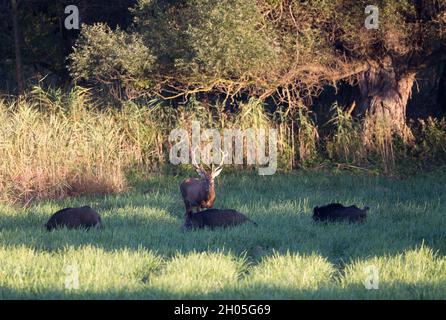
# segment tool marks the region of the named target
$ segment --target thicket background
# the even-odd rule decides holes
[[[366,1],[349,0],[315,1],[273,0],[177,0],[138,0],[97,1],[0,0],[0,115],[3,124],[0,128],[0,198],[11,202],[89,193],[123,191],[129,175],[168,169],[169,131],[177,127],[190,128],[192,121],[199,120],[203,127],[226,128],[276,128],[279,133],[279,170],[312,169],[342,169],[399,176],[443,165],[446,159],[446,49],[446,2],[442,0],[374,1],[379,10],[379,29],[370,31],[364,27]],[[71,3],[80,9],[81,30],[66,30],[64,8]],[[246,165],[231,169],[249,169]]]

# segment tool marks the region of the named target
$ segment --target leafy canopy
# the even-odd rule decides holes
[[[364,11],[369,2],[364,0],[317,0],[309,1],[287,0],[174,0],[139,0],[137,5],[130,9],[134,16],[133,26],[126,32],[119,29],[114,31],[104,25],[84,26],[72,57],[71,71],[74,78],[102,82],[118,81],[125,88],[131,88],[143,94],[161,93],[173,96],[187,92],[206,91],[221,91],[230,94],[245,92],[256,94],[262,98],[275,94],[291,100],[314,92],[327,82],[334,83],[341,79],[349,79],[364,71],[368,62],[390,57],[406,68],[420,69],[430,56],[444,52],[446,16],[446,3],[434,0],[379,0],[374,3],[379,9],[379,30],[369,30],[364,27],[366,15]]]

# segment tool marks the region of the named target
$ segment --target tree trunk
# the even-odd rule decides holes
[[[397,69],[389,58],[380,63],[371,63],[370,68],[360,76],[359,81],[360,96],[358,112],[366,117],[365,137],[371,138],[376,132],[384,127],[389,134],[397,134],[406,142],[412,141],[412,134],[406,123],[406,107],[411,94],[412,87],[414,83],[416,74],[415,72],[403,71]]]
[[[21,56],[20,37],[20,33],[18,19],[17,0],[11,0],[12,18],[13,26],[13,30],[15,49],[16,74],[19,95],[21,95],[24,91],[23,69]]]

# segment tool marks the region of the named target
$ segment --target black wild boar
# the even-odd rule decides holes
[[[48,231],[61,227],[65,227],[69,229],[80,228],[90,229],[91,228],[98,228],[102,227],[100,215],[94,210],[88,206],[82,206],[84,207],[71,208],[67,208],[57,211],[48,221],[45,226]]]
[[[313,211],[313,219],[316,221],[340,221],[359,222],[359,223],[363,222],[366,218],[369,207],[365,207],[364,209],[360,209],[354,205],[352,206],[346,207],[341,204],[337,203],[333,203],[325,206],[319,207],[315,207]]]
[[[244,223],[248,221],[253,223],[256,227],[258,225],[253,221],[248,218],[243,214],[235,210],[229,209],[208,209],[197,213],[187,212],[186,214],[183,229],[196,229],[208,227],[208,228],[213,229],[217,227],[226,227],[233,226]]]

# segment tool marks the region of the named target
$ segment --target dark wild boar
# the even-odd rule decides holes
[[[215,191],[214,180],[221,172],[224,161],[225,155],[220,149],[222,155],[221,164],[215,169],[212,168],[211,172],[206,172],[203,168],[197,164],[194,156],[195,152],[195,148],[191,155],[192,163],[200,177],[200,179],[194,178],[190,178],[186,179],[181,183],[180,188],[181,194],[185,205],[186,215],[190,212],[192,212],[194,207],[198,211],[203,208],[212,208],[216,198]]]
[[[354,205],[347,207],[341,204],[337,203],[333,203],[325,206],[319,207],[315,207],[313,211],[313,219],[316,221],[328,221],[332,222],[335,221],[362,222],[366,219],[367,213],[370,207],[365,207],[364,209],[360,209]]]
[[[58,211],[49,219],[45,226],[49,232],[50,231],[56,228],[60,228],[65,227],[69,229],[82,228],[88,229],[93,228],[98,228],[102,227],[101,218],[99,214],[89,206],[85,206],[81,207],[71,208],[66,208]]]
[[[190,212],[186,213],[183,229],[199,229],[207,227],[211,229],[218,227],[228,227],[238,225],[247,222],[251,222],[256,226],[258,225],[253,221],[248,218],[243,214],[235,210],[229,209],[210,209],[202,211],[196,213]]]

